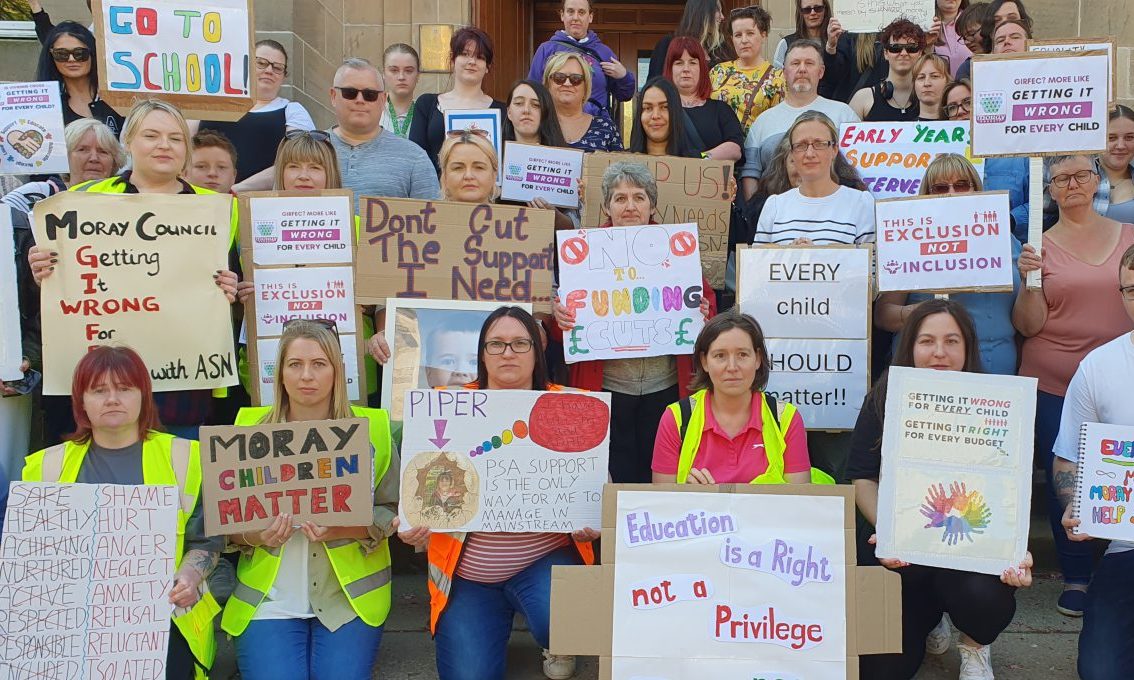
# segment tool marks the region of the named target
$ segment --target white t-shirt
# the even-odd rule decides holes
[[[749,131],[744,146],[745,163],[741,173],[742,177],[760,178],[770,163],[776,147],[798,117],[806,111],[818,111],[828,116],[837,127],[844,123],[859,122],[857,114],[845,103],[818,96],[813,102],[802,107],[792,107],[785,101],[771,108],[759,115]]]
[[[254,614],[253,620],[271,619],[311,618],[315,616],[309,597],[308,551],[309,547],[308,540],[301,530],[297,530],[283,546],[279,568],[275,580],[266,597]]]
[[[1127,333],[1093,350],[1082,360],[1067,389],[1057,438],[1054,447],[1055,456],[1077,463],[1081,425],[1085,422],[1097,422],[1115,425],[1134,426],[1134,402],[1130,398],[1130,385],[1134,383],[1134,335]],[[1134,550],[1134,543],[1122,541],[1111,541],[1106,554]]]
[[[309,113],[301,103],[278,97],[271,102],[255,111],[257,113],[274,111],[285,107],[286,128],[310,131],[316,129],[315,123]]]
[[[846,244],[870,242],[874,241],[875,225],[874,199],[870,193],[841,185],[832,195],[821,198],[804,197],[797,188],[781,194],[770,196],[762,209],[753,243],[762,244],[788,245],[798,238],[810,239],[817,245]]]

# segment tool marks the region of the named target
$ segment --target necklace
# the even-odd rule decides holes
[[[412,101],[407,113],[403,118],[404,123],[399,125],[399,118],[393,104],[392,98],[388,98],[387,103],[388,111],[394,134],[399,137],[406,138],[412,121],[414,111],[414,107]]]
[[[681,99],[683,107],[688,108],[696,107],[700,106],[706,102],[702,99],[696,96],[690,96],[681,95]]]

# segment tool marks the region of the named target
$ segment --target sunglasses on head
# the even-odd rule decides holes
[[[330,136],[328,132],[316,130],[309,131],[305,130],[293,129],[287,131],[285,134],[285,139],[290,140],[306,136],[317,142],[330,142]]]
[[[893,43],[885,45],[886,51],[892,54],[897,54],[903,51],[910,55],[918,53],[922,51],[922,46],[915,44],[894,44]]]
[[[300,324],[313,324],[324,328],[332,332],[338,338],[337,324],[333,319],[319,318],[295,318],[287,321],[282,326],[282,330],[286,331],[290,327]]]
[[[476,127],[469,127],[471,128],[449,130],[446,134],[450,137],[462,137],[470,135],[476,135],[481,137],[488,138],[489,134],[488,130]]]
[[[366,102],[375,102],[384,91],[367,88],[362,89],[351,87],[340,87],[336,86],[334,89],[338,90],[343,98],[349,100],[356,100],[360,93]]]
[[[557,85],[562,85],[569,81],[571,85],[578,86],[584,82],[584,76],[581,74],[568,74],[561,72],[557,72],[550,74],[549,79]]]
[[[90,49],[86,47],[71,48],[73,49],[59,48],[51,48],[50,53],[54,61],[59,62],[64,62],[68,61],[72,58],[77,62],[85,62],[89,60],[91,55]]]

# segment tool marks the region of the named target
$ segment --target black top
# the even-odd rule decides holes
[[[95,99],[90,103],[91,117],[107,125],[116,137],[120,137],[124,126],[125,118],[104,101],[96,95]],[[69,106],[67,88],[61,84],[61,95],[64,125],[86,118],[76,112]]]
[[[874,399],[868,394],[861,409],[852,434],[849,456],[846,473],[847,479],[852,480],[859,479],[878,480],[880,474],[883,421],[874,406]]]
[[[265,112],[253,111],[247,112],[238,122],[201,121],[199,130],[211,130],[224,134],[233,144],[237,150],[236,181],[240,182],[274,165],[277,150],[286,133],[286,106]]]
[[[823,56],[825,71],[818,88],[820,96],[847,103],[859,89],[872,86],[884,80],[888,74],[888,64],[882,56],[880,44],[876,41],[874,46],[875,56],[873,69],[864,74],[858,69],[856,52],[857,34],[844,33],[838,41],[835,54],[831,55],[824,49]]]
[[[433,93],[421,94],[414,103],[413,118],[409,132],[408,138],[425,150],[440,176],[439,152],[445,139],[444,114],[438,107],[438,95]],[[507,116],[507,105],[494,99],[489,107],[501,111],[502,119]]]
[[[882,91],[884,82],[871,88],[873,99],[873,105],[864,118],[866,122],[896,122],[900,121],[907,122],[919,120],[920,104],[911,91],[909,106],[903,109],[893,106],[884,96]]]
[[[646,81],[664,75],[665,58],[674,35],[668,35],[662,37],[655,46],[651,56],[648,73]],[[728,49],[727,43],[709,55],[709,69],[718,64],[733,58]]]
[[[684,108],[685,113],[691,121],[703,144],[696,144],[696,136],[687,129],[687,139],[695,151],[699,154],[714,148],[725,142],[731,141],[737,143],[743,150],[745,135],[735,113],[725,102],[709,98],[702,106]]]

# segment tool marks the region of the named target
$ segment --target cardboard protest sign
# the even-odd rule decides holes
[[[368,434],[368,420],[361,418],[267,424],[246,427],[210,426],[201,428],[202,505],[206,535],[227,535],[265,529],[275,517],[285,513],[293,516],[296,524],[308,521],[324,526],[369,526],[373,520],[373,498],[375,482],[374,458]]]
[[[503,160],[503,178],[501,199],[528,202],[538,198],[546,201],[551,205],[576,209],[579,205],[578,181],[581,177],[584,152],[580,150],[523,144],[516,142],[506,142]]]
[[[699,307],[704,293],[696,224],[596,228],[557,232],[560,272],[559,296],[565,306],[576,313],[576,323],[565,339],[565,358],[568,363],[591,360],[691,354],[697,336],[705,323]]]
[[[733,176],[733,162],[636,154],[596,152],[586,154],[582,173],[586,181],[582,227],[597,227],[607,219],[602,212],[602,175],[612,162],[627,161],[645,165],[657,181],[658,197],[655,221],[667,224],[697,223],[703,273],[714,288],[723,288],[731,213],[730,180]]]
[[[1076,482],[1077,487],[1072,503],[1073,515],[1082,523],[1072,532],[1102,539],[1134,541],[1134,470],[1131,463],[1134,458],[1134,427],[1090,422],[1081,424],[1078,452]]]
[[[891,367],[887,389],[879,493],[876,555],[929,566],[999,575],[1005,569],[1019,565],[1027,549],[1030,506],[1036,390],[1036,378]]]
[[[255,74],[253,0],[94,0],[91,6],[98,48],[100,97],[125,116],[137,100],[160,98],[177,106],[188,119],[237,121],[254,105],[249,76]]]
[[[65,139],[62,106],[59,82],[50,81],[1,84],[0,89],[0,174],[45,174],[69,172],[67,148]]]
[[[973,102],[972,153],[976,157],[1057,155],[1068,153],[1101,153],[1106,147],[1110,58],[1103,50],[1075,53],[1034,53],[991,55],[974,55],[972,63]]]
[[[352,401],[364,400],[367,393],[360,308],[356,304],[354,288],[355,227],[352,212],[352,193],[348,190],[328,190],[313,194],[309,192],[245,192],[239,196],[243,264],[246,277],[254,283],[254,291],[246,303],[244,331],[250,366],[251,397],[255,404],[271,405],[275,396],[275,377],[280,337],[287,322],[296,319],[333,321],[342,351],[348,398]]]
[[[0,678],[165,678],[171,609],[168,599],[178,556],[176,542],[179,493],[175,486],[133,486],[15,482],[11,484],[0,554],[0,607],[5,619],[0,631]]]
[[[480,330],[488,316],[504,303],[443,300],[417,300],[389,298],[386,303],[386,319],[385,334],[391,356],[382,373],[382,407],[388,410],[391,420],[396,423],[402,420],[404,396],[409,389],[461,389],[477,379]],[[526,302],[515,305],[531,313],[531,305]]]
[[[501,184],[503,176],[503,168],[499,165],[499,161],[503,156],[503,135],[501,125],[502,113],[499,109],[491,109],[445,110],[443,122],[446,133],[459,130],[465,130],[474,131],[485,136],[495,149],[498,162],[498,170],[497,185]]]
[[[1012,292],[1014,263],[1012,255],[1011,219],[1008,192],[1001,191],[885,200],[876,203],[876,239],[879,291],[994,292]]]
[[[1109,67],[1110,77],[1108,84],[1108,102],[1113,105],[1115,100],[1114,94],[1117,89],[1117,71],[1116,64],[1117,42],[1114,37],[1101,37],[1097,38],[1072,38],[1048,40],[1028,40],[1027,47],[1029,52],[1078,52],[1102,50],[1106,52],[1110,59]]]
[[[126,344],[138,352],[150,370],[155,391],[216,388],[237,384],[230,305],[212,278],[217,270],[227,269],[231,235],[231,197],[226,195],[110,194],[64,192],[38,202],[33,216],[37,246],[60,253],[55,273],[43,281],[41,292],[45,395],[70,394],[73,368],[92,345]]]
[[[871,277],[871,246],[777,247],[741,247],[737,251],[737,301],[741,311],[756,318],[765,334],[771,372],[767,392],[779,399],[796,405],[807,428],[817,430],[848,430],[854,427],[860,407],[870,386],[869,357],[872,300]]]
[[[18,380],[24,376],[20,369],[23,357],[21,323],[17,282],[14,257],[1,257],[0,262],[0,380]],[[0,210],[0,243],[6,244],[14,243],[13,229],[9,210]]]
[[[877,32],[899,17],[907,18],[927,30],[933,22],[936,7],[934,0],[833,0],[833,15],[838,18],[844,30],[851,33],[866,33]]]
[[[900,576],[881,567],[855,567],[853,491],[846,486],[724,485],[665,485],[608,485],[604,488],[601,567],[556,566],[552,572],[550,637],[552,654],[600,655],[600,680],[636,678],[749,680],[759,678],[858,679],[858,656],[901,650]]]
[[[508,390],[413,390],[406,393],[403,420],[399,516],[402,530],[423,525],[436,532],[568,532],[598,526],[603,485],[607,478],[611,395],[604,393],[553,392]]]
[[[839,136],[840,151],[851,166],[857,169],[870,193],[877,199],[918,195],[925,172],[931,162],[942,154],[951,153],[970,157],[968,122],[933,121],[880,123],[868,122],[842,124]],[[970,159],[983,179],[984,164],[981,159]]]
[[[383,304],[388,297],[494,301],[504,303],[531,302],[537,311],[549,310],[554,261],[554,211],[502,205],[364,197],[359,200],[363,226],[355,271],[356,298],[360,304]]]

